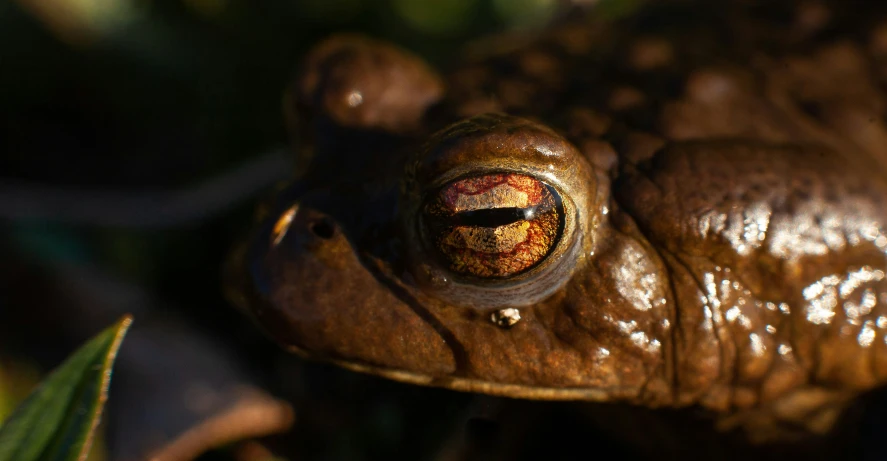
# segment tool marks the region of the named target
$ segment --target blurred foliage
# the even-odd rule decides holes
[[[430,34],[447,34],[457,33],[464,27],[470,24],[470,20],[465,19],[476,17],[478,2],[471,0],[432,0],[424,2],[419,2],[408,0],[394,0],[395,11],[412,27]]]
[[[23,360],[16,361],[6,358],[0,359],[0,423],[10,415],[17,404],[26,397],[30,390],[34,388],[39,381],[40,375],[39,371],[34,367]]]
[[[492,4],[497,15],[514,25],[525,26],[533,25],[534,26],[545,24],[552,16],[556,12],[558,5],[555,0],[493,0]]]

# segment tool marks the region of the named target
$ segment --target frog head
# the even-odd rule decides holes
[[[286,95],[284,109],[301,172],[264,210],[248,242],[234,252],[229,271],[231,298],[276,341],[299,355],[401,381],[513,397],[556,399],[659,401],[668,397],[670,377],[670,303],[663,264],[630,219],[621,219],[610,198],[610,173],[594,153],[581,152],[561,134],[540,121],[481,108],[468,116],[442,79],[428,65],[404,50],[365,38],[344,35],[315,47]]]

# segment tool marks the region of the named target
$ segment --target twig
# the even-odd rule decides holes
[[[148,228],[165,228],[185,226],[208,218],[221,213],[243,200],[291,175],[293,162],[285,150],[276,150],[253,160],[240,167],[210,179],[191,188],[180,191],[145,193],[69,189],[10,180],[0,180],[0,219],[23,220],[37,220],[96,226]]]
[[[269,435],[284,432],[290,428],[294,421],[294,412],[289,404],[258,392],[248,394],[229,409],[193,427],[149,457],[148,461],[191,461],[209,449],[235,441]]]

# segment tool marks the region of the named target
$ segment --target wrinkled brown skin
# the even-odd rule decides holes
[[[757,441],[777,436],[787,427],[824,433],[848,399],[884,383],[887,371],[887,290],[885,255],[887,135],[883,86],[887,83],[887,15],[879,2],[670,2],[615,25],[576,20],[514,49],[490,49],[442,79],[412,54],[359,36],[335,38],[315,48],[288,95],[287,109],[300,156],[312,158],[308,171],[276,199],[249,244],[234,255],[232,285],[232,296],[276,341],[305,356],[404,381],[519,398],[623,401],[654,407],[700,405],[719,414],[722,427],[744,426]],[[586,170],[588,188],[586,249],[562,287],[542,302],[521,308],[522,320],[512,328],[499,328],[478,308],[445,301],[428,291],[409,256],[417,244],[403,231],[401,182],[427,180],[404,166],[444,142],[458,143],[461,136],[481,138],[490,150],[467,149],[461,156],[518,165],[533,161],[520,145],[552,140],[549,132],[578,157],[561,156],[555,174]],[[271,229],[279,214],[297,202],[298,212],[279,244],[272,244]],[[432,134],[451,123],[483,114],[460,130]],[[354,105],[353,92],[362,92],[362,102]]]

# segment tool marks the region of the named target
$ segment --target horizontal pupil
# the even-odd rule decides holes
[[[466,211],[458,213],[449,220],[452,225],[477,227],[494,228],[514,223],[520,221],[531,220],[536,216],[540,206],[521,208],[512,207],[506,208],[495,208]]]

